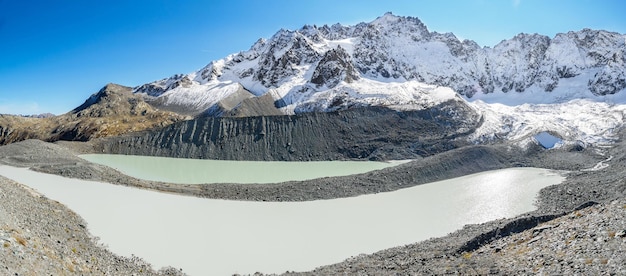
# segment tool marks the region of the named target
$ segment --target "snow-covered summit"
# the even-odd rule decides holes
[[[452,33],[431,32],[418,18],[397,16],[387,13],[373,21],[349,26],[338,24],[318,26],[306,25],[297,30],[280,30],[269,39],[259,39],[249,49],[212,62],[194,73],[177,75],[134,88],[134,92],[143,95],[147,101],[161,108],[190,115],[231,116],[271,115],[331,111],[368,106],[384,106],[397,109],[426,109],[447,103],[451,106],[469,105],[484,121],[470,139],[477,143],[503,139],[525,143],[538,133],[551,133],[563,139],[563,143],[602,143],[611,141],[626,115],[626,35],[607,31],[586,29],[558,34],[553,38],[538,34],[519,34],[492,47],[481,47],[472,40],[460,40]]]
[[[137,87],[134,91],[143,95],[164,107],[171,106],[176,110],[188,109],[189,113],[200,114],[224,98],[242,89],[254,96],[271,95],[279,108],[286,112],[302,110],[310,111],[311,102],[317,100],[322,107],[323,95],[336,95],[339,88],[354,87],[361,89],[372,83],[403,83],[414,86],[418,95],[423,84],[449,87],[469,99],[479,99],[489,102],[515,97],[515,102],[551,103],[580,98],[590,98],[616,95],[626,88],[626,35],[607,31],[586,29],[575,32],[561,33],[552,38],[537,34],[519,34],[492,47],[482,47],[470,40],[460,41],[454,34],[431,32],[418,18],[397,16],[387,13],[371,22],[348,26],[339,24],[319,26],[306,25],[298,30],[280,30],[269,39],[260,39],[249,49],[210,63],[202,69],[187,75],[177,75]],[[381,103],[386,101],[378,99],[364,100],[356,89],[346,101]],[[384,85],[373,85],[382,91],[386,89]],[[380,97],[389,97],[385,91]]]

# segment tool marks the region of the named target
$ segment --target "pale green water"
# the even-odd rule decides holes
[[[257,183],[274,183],[295,180],[305,180],[323,177],[340,176],[364,173],[370,171],[377,170],[397,165],[408,161],[375,162],[369,161],[325,161],[303,162],[255,161],[198,160],[194,159],[123,155],[101,154],[88,154],[79,156],[88,161],[108,166],[116,169],[123,173],[136,178],[163,182],[192,184],[215,183],[240,183],[244,184]]]

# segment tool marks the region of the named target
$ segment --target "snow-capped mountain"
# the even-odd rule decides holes
[[[245,100],[249,104],[260,98],[273,100],[272,115],[279,113],[288,114],[317,111],[330,111],[359,106],[387,106],[392,108],[425,109],[446,101],[500,103],[509,105],[566,103],[575,99],[588,99],[592,102],[626,103],[626,35],[607,31],[586,29],[579,31],[558,34],[553,38],[537,34],[519,34],[492,47],[482,47],[470,40],[459,40],[454,34],[431,32],[418,18],[397,16],[388,13],[371,22],[348,26],[337,24],[330,26],[305,26],[298,30],[281,30],[269,39],[259,39],[250,49],[210,63],[202,69],[187,75],[178,75],[134,88],[134,92],[141,94],[150,102],[162,108],[194,115],[203,114],[217,116],[235,112]],[[476,109],[495,118],[488,104],[474,104]],[[493,131],[475,139],[482,140],[496,136]]]
[[[288,113],[312,111],[333,110],[338,107],[325,102],[330,97],[339,97],[344,104],[380,104],[385,101],[377,91],[389,83],[423,83],[431,85],[450,87],[460,94],[470,98],[486,95],[527,91],[549,93],[574,81],[578,85],[575,90],[528,100],[538,102],[549,102],[566,99],[616,94],[626,88],[626,35],[605,31],[585,29],[581,31],[558,34],[553,38],[537,34],[520,34],[493,47],[482,47],[470,40],[461,41],[451,33],[430,32],[418,18],[400,17],[388,13],[374,21],[353,26],[334,25],[317,27],[308,25],[296,31],[281,30],[268,40],[260,39],[248,50],[211,63],[198,71],[187,75],[177,75],[135,88],[135,92],[162,99],[160,103],[200,112],[205,111],[225,97],[243,89],[250,92],[249,97],[271,94],[277,102],[278,106]],[[375,83],[373,91],[364,91],[362,88]],[[404,96],[420,96],[419,93]],[[385,104],[397,104],[393,101]]]

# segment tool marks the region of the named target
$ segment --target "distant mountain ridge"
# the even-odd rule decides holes
[[[492,47],[482,47],[470,40],[460,41],[454,34],[431,32],[418,18],[397,16],[388,13],[371,22],[348,26],[339,24],[319,26],[306,25],[298,30],[280,30],[268,40],[259,39],[250,49],[210,63],[202,69],[187,75],[181,74],[133,88],[135,92],[157,107],[193,115],[201,114],[215,116],[235,114],[243,101],[258,107],[257,98],[264,95],[263,103],[272,102],[281,114],[339,110],[357,106],[383,106],[422,109],[453,98],[440,99],[436,94],[423,93],[440,86],[447,87],[470,99],[499,94],[533,92],[526,100],[533,102],[547,103],[577,98],[590,98],[617,94],[626,88],[626,35],[607,31],[584,29],[580,31],[557,34],[554,38],[536,34],[519,34]],[[259,115],[277,114],[277,109],[259,108]],[[229,98],[227,106],[222,101]]]

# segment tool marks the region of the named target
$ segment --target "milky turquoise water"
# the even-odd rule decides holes
[[[305,180],[323,177],[340,176],[364,173],[370,171],[377,170],[397,165],[407,161],[376,162],[370,161],[324,161],[302,162],[256,161],[207,160],[127,155],[97,154],[89,154],[79,156],[89,161],[111,167],[135,178],[173,183],[197,184],[210,183],[272,183],[296,180]]]

